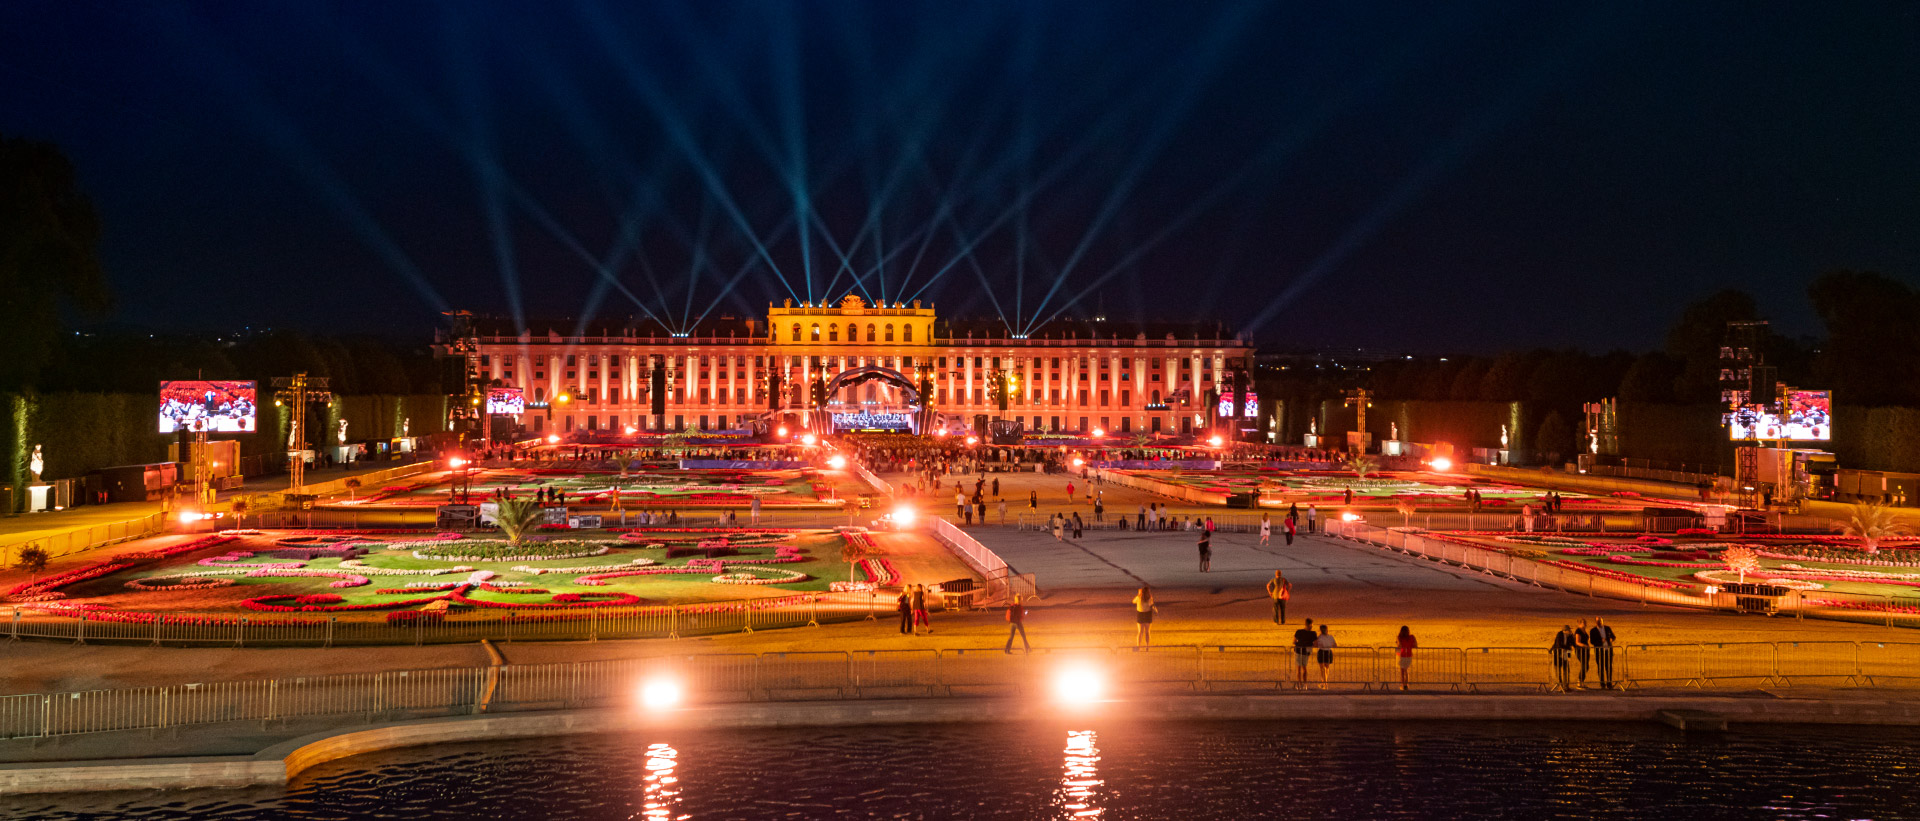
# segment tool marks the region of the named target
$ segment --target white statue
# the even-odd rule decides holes
[[[1317,435],[1317,418],[1310,418],[1309,431],[1309,435]]]
[[[33,480],[37,483],[41,482],[42,476],[44,469],[44,460],[42,448],[41,444],[36,444],[33,449],[30,459],[30,471],[33,476]]]
[[[1597,430],[1590,430],[1589,434],[1590,440],[1589,448],[1591,453],[1596,454],[1598,453],[1598,439]]]
[[[1506,424],[1501,425],[1500,443],[1502,449],[1507,449],[1509,446],[1509,430]]]
[[[337,437],[340,444],[344,446],[347,441],[348,420],[342,419],[338,421],[338,430]]]
[[[403,418],[402,431],[402,438],[410,438],[410,417],[405,418]]]
[[[1390,441],[1399,441],[1397,427],[1397,423],[1390,423]]]

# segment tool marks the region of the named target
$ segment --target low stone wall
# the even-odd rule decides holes
[[[424,745],[629,731],[644,728],[745,729],[1007,721],[1054,722],[1071,713],[1082,721],[1111,717],[1132,720],[1436,720],[1459,721],[1652,721],[1660,711],[1693,710],[1714,714],[1736,724],[1805,724],[1920,725],[1920,702],[1883,699],[1760,699],[1718,696],[1593,693],[1582,695],[1320,694],[1308,695],[1184,695],[1090,705],[1080,712],[1043,698],[943,698],[821,702],[799,701],[715,705],[652,713],[635,710],[584,710],[443,718],[343,728],[278,743],[254,755],[17,764],[0,767],[0,794],[221,787],[279,786],[308,768],[345,757]]]

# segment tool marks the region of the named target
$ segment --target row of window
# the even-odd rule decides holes
[[[984,368],[990,358],[992,368],[1002,368],[1002,357],[974,356],[973,361],[974,368]],[[1078,363],[1080,369],[1090,368],[1090,359],[1097,361],[1100,369],[1107,370],[1111,361],[1105,357],[1080,357]],[[719,365],[725,366],[729,357],[725,355],[701,355],[697,357],[699,365],[706,366],[717,359]],[[611,377],[618,378],[619,355],[609,354],[607,358]],[[515,354],[501,354],[500,358],[502,367],[511,368],[515,363]],[[531,355],[533,366],[543,368],[547,365],[547,355]],[[588,368],[597,368],[602,357],[598,354],[586,354]],[[684,367],[693,356],[674,356],[671,363],[677,367]],[[564,356],[566,367],[577,367],[580,355],[569,354]],[[1226,360],[1225,366],[1231,370],[1242,367],[1239,357]],[[480,354],[480,365],[491,367],[492,354]],[[766,367],[766,355],[754,356],[754,367]],[[1149,360],[1149,367],[1155,369],[1162,368],[1162,358],[1154,357]],[[949,356],[937,357],[937,367],[949,368]],[[954,367],[964,367],[966,356],[951,357]],[[1059,356],[1050,358],[1050,368],[1060,369],[1062,360]],[[745,366],[747,356],[739,355],[732,357],[736,366]],[[913,357],[903,357],[904,367],[913,367]],[[1011,363],[1015,366],[1027,364],[1026,358],[1022,357]],[[822,357],[812,357],[815,365],[819,365]],[[1129,363],[1129,359],[1121,358],[1123,368]],[[836,357],[826,357],[829,362],[838,362]],[[1186,358],[1172,358],[1177,362],[1186,362]],[[1034,363],[1038,364],[1040,357],[1034,357]],[[1073,365],[1072,358],[1068,358],[1069,366]],[[886,362],[891,366],[890,356]],[[598,378],[595,370],[593,378]],[[563,357],[555,355],[556,360]]]

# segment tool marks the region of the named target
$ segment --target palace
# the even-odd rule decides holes
[[[758,429],[791,422],[807,428],[985,430],[990,422],[1015,423],[1025,431],[1195,433],[1232,416],[1236,430],[1254,414],[1249,372],[1254,352],[1250,344],[1213,323],[1137,323],[1058,319],[1022,337],[998,321],[939,320],[932,305],[871,305],[851,294],[835,304],[769,305],[765,319],[719,317],[678,333],[653,320],[531,323],[522,330],[508,320],[455,314],[453,327],[436,333],[437,351],[466,359],[469,377],[479,390],[520,389],[527,409],[512,420],[526,434],[582,431]]]

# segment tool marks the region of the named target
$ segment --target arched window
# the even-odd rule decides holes
[[[890,323],[885,326],[885,341],[890,342],[894,342],[894,326]]]
[[[820,341],[820,327],[817,323],[811,326],[811,341]]]
[[[839,339],[839,333],[837,325],[828,325],[828,335],[829,341],[837,342]]]
[[[1152,390],[1152,404],[1161,404],[1161,393],[1158,389]]]
[[[847,332],[847,338],[849,342],[859,342],[859,331],[858,324],[850,323]]]
[[[866,331],[866,341],[871,342],[877,341],[876,338],[876,326],[872,324],[868,324]]]
[[[801,341],[801,326],[796,323],[791,326],[791,341],[796,342]]]
[[[909,343],[913,341],[912,325],[903,325],[903,341]]]

